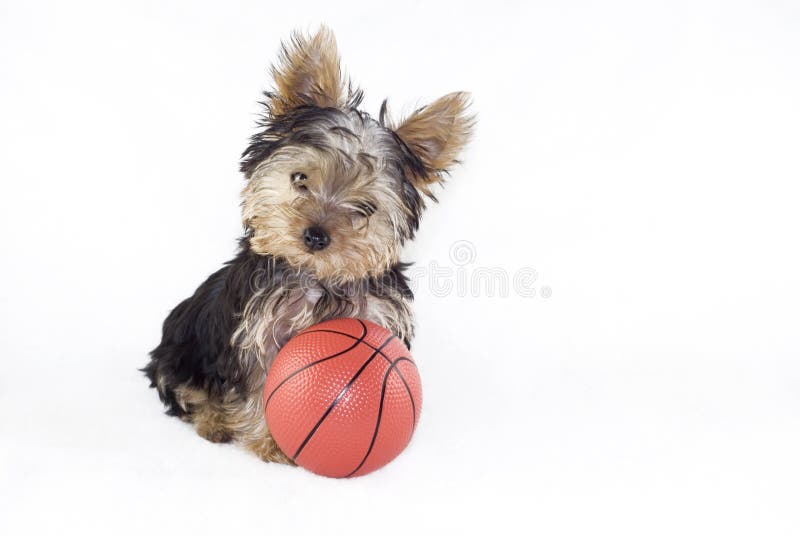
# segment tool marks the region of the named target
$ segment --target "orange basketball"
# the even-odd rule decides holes
[[[374,323],[362,319],[342,318],[317,324],[299,333],[281,349],[270,368],[265,387],[264,402],[266,420],[273,437],[282,451],[299,465],[317,474],[332,477],[347,477],[364,475],[385,465],[397,456],[409,442],[419,418],[422,400],[420,379],[414,362],[406,346],[386,329]]]

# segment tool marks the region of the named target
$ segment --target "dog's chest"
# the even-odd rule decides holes
[[[305,289],[298,288],[287,291],[285,297],[279,301],[273,309],[264,311],[264,320],[273,324],[273,330],[276,344],[281,347],[298,332],[323,320],[317,310],[317,304],[323,295],[323,291],[318,286]]]
[[[316,285],[296,286],[287,284],[284,288],[266,295],[255,296],[246,309],[242,323],[245,333],[243,338],[244,346],[253,349],[257,352],[258,361],[268,368],[280,348],[300,331],[315,324],[333,318],[343,316],[363,317],[367,315],[369,301],[366,295],[358,294],[340,294]]]

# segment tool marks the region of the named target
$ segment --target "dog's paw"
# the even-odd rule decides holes
[[[287,455],[282,452],[271,436],[269,436],[259,441],[246,445],[248,449],[259,457],[262,461],[278,463],[295,466],[297,464],[290,459]]]
[[[228,443],[232,441],[232,437],[230,433],[223,428],[214,426],[198,426],[197,431],[198,435],[211,442],[216,443]]]

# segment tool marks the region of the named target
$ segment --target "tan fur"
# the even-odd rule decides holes
[[[195,426],[198,435],[212,442],[226,442],[234,440],[264,460],[292,464],[291,460],[282,453],[267,429],[263,414],[261,394],[245,397],[231,392],[221,400],[210,400],[204,391],[183,387],[175,391],[179,401],[189,413],[187,420]]]
[[[429,173],[424,177],[418,177],[420,189],[428,193],[428,184],[439,180],[441,173],[457,162],[457,156],[469,140],[475,121],[474,117],[467,113],[470,101],[469,94],[464,92],[454,92],[438,99],[432,103],[417,110],[404,120],[395,128],[395,132],[421,160]]]
[[[355,147],[347,137],[332,136],[335,143],[348,152],[363,155],[358,161],[345,159],[340,153],[327,153],[310,148],[288,147],[280,150],[254,172],[243,191],[243,223],[254,230],[250,248],[257,253],[274,255],[287,259],[294,267],[310,270],[318,277],[336,283],[345,283],[382,273],[399,260],[398,230],[404,225],[405,209],[393,181],[382,175],[383,160],[368,153],[369,147]],[[304,247],[301,238],[303,230],[312,225],[323,225],[331,237],[331,246],[322,251],[310,252]],[[299,170],[308,176],[308,191],[300,194],[291,186],[290,175]],[[364,201],[375,204],[380,209],[368,218],[357,215],[356,206]]]
[[[273,69],[276,90],[268,104],[272,116],[278,116],[286,113],[296,107],[304,105],[313,105],[321,107],[343,107],[351,95],[349,84],[343,80],[335,37],[329,28],[322,26],[315,35],[308,37],[298,32],[294,33],[290,43],[283,45],[280,61]]]

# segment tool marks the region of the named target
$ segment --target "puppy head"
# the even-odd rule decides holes
[[[275,90],[265,93],[267,111],[259,131],[243,155],[242,169],[248,180],[243,193],[243,217],[253,252],[281,257],[296,268],[310,271],[318,278],[344,282],[380,274],[397,262],[401,245],[415,233],[426,197],[432,197],[431,186],[442,178],[468,139],[473,120],[466,112],[469,97],[463,93],[452,93],[417,111],[395,125],[388,119],[385,102],[377,121],[358,109],[363,94],[342,76],[333,33],[323,27],[311,38],[296,34],[283,48],[279,64],[273,68]]]

